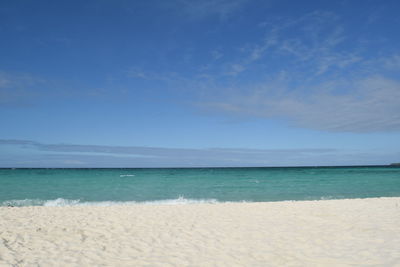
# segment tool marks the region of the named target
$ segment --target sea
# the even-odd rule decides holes
[[[157,204],[174,205],[204,203],[249,202],[343,199],[379,197],[400,197],[400,167],[390,166],[354,166],[352,167],[281,167],[237,168],[113,168],[100,169],[96,168],[82,169],[0,169],[0,206],[92,206],[129,205],[143,204],[150,205]]]

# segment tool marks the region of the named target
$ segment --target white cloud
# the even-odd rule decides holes
[[[294,19],[274,18],[259,24],[259,29],[265,31],[265,35],[259,43],[247,44],[241,49],[242,55],[229,62],[225,62],[222,73],[236,79],[227,86],[214,86],[208,97],[203,97],[199,102],[200,107],[227,113],[276,119],[282,119],[294,126],[326,131],[349,132],[367,132],[400,131],[400,80],[394,76],[400,69],[400,57],[398,53],[390,54],[386,51],[371,51],[356,39],[350,39],[347,30],[341,22],[341,18],[333,13],[316,11]],[[250,70],[261,75],[253,75],[247,80],[241,80],[245,75],[235,76]],[[216,90],[220,93],[220,98],[215,96]]]
[[[256,29],[263,33],[258,42],[250,43],[244,42],[242,46],[226,51],[223,60],[215,60],[221,57],[218,51],[225,51],[223,47],[212,52],[213,60],[200,70],[200,75],[185,75],[171,76],[163,81],[173,84],[172,88],[184,88],[192,98],[196,94],[198,106],[220,112],[275,119],[281,119],[294,126],[327,131],[358,132],[400,131],[400,80],[396,76],[400,68],[400,57],[398,53],[391,54],[387,51],[370,51],[370,47],[350,34],[338,15],[327,12],[315,11],[297,18],[272,18],[260,24]],[[213,4],[207,2],[194,7],[194,9]],[[154,77],[155,75],[144,75],[136,73],[136,77]],[[223,5],[224,1],[216,1],[215,5]]]
[[[308,92],[302,93],[287,89],[283,92],[275,89],[276,88],[272,83],[261,85],[244,95],[237,90],[236,95],[225,96],[224,100],[202,103],[203,107],[211,108],[223,111],[245,115],[269,118],[282,118],[288,121],[293,125],[308,128],[327,131],[358,132],[391,131],[400,131],[400,82],[379,76],[375,76],[353,81],[332,81],[326,84],[320,84],[313,88],[307,88]]]

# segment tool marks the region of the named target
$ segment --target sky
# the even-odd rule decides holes
[[[372,165],[400,162],[400,1],[364,0],[323,1],[267,0],[150,0],[146,1],[110,0],[48,1],[0,1],[0,167],[160,167]]]

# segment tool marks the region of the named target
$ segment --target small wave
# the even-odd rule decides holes
[[[9,206],[13,207],[28,206],[41,206],[46,202],[45,200],[35,199],[25,199],[23,200],[11,200],[3,201],[0,206]]]
[[[72,200],[60,198],[53,200],[48,200],[44,202],[43,206],[75,206],[80,204],[80,200]]]
[[[337,197],[331,196],[323,196],[319,198],[321,199],[319,200],[326,200],[339,199],[343,197],[339,197],[335,196]]]
[[[120,177],[133,177],[136,175],[130,174],[121,174]]]
[[[174,205],[197,204],[206,204],[204,203],[212,204],[221,203],[215,199],[189,199],[182,197],[180,197],[176,199],[157,200],[147,201],[101,201],[95,202],[87,201],[81,202],[81,200],[76,200],[66,199],[60,198],[52,200],[29,199],[21,200],[10,200],[2,202],[0,206],[22,207],[25,206],[43,206],[52,207],[75,206],[109,206],[122,205],[126,206],[133,205]]]

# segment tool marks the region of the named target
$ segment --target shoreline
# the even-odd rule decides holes
[[[378,198],[259,202],[201,203],[196,204],[154,205],[69,206],[50,207],[40,206],[0,207],[0,264],[35,265],[45,266],[60,265],[95,265],[142,266],[146,265],[159,266],[234,266],[297,265],[318,266],[375,265],[395,265],[400,263],[400,197],[384,197]]]
[[[196,199],[180,197],[175,199],[165,199],[159,200],[137,201],[133,200],[125,201],[90,201],[82,202],[78,199],[65,199],[61,198],[45,200],[37,199],[30,199],[10,200],[2,201],[3,205],[0,205],[0,209],[5,208],[44,207],[124,207],[145,205],[146,206],[170,206],[193,205],[212,205],[231,204],[274,203],[297,202],[308,202],[331,201],[361,200],[370,199],[387,199],[400,198],[400,196],[385,196],[381,197],[341,198],[328,198],[300,200],[289,199],[289,200],[254,201],[240,200],[242,201],[222,201],[215,199]],[[22,202],[34,202],[41,203],[44,205],[18,205]]]

